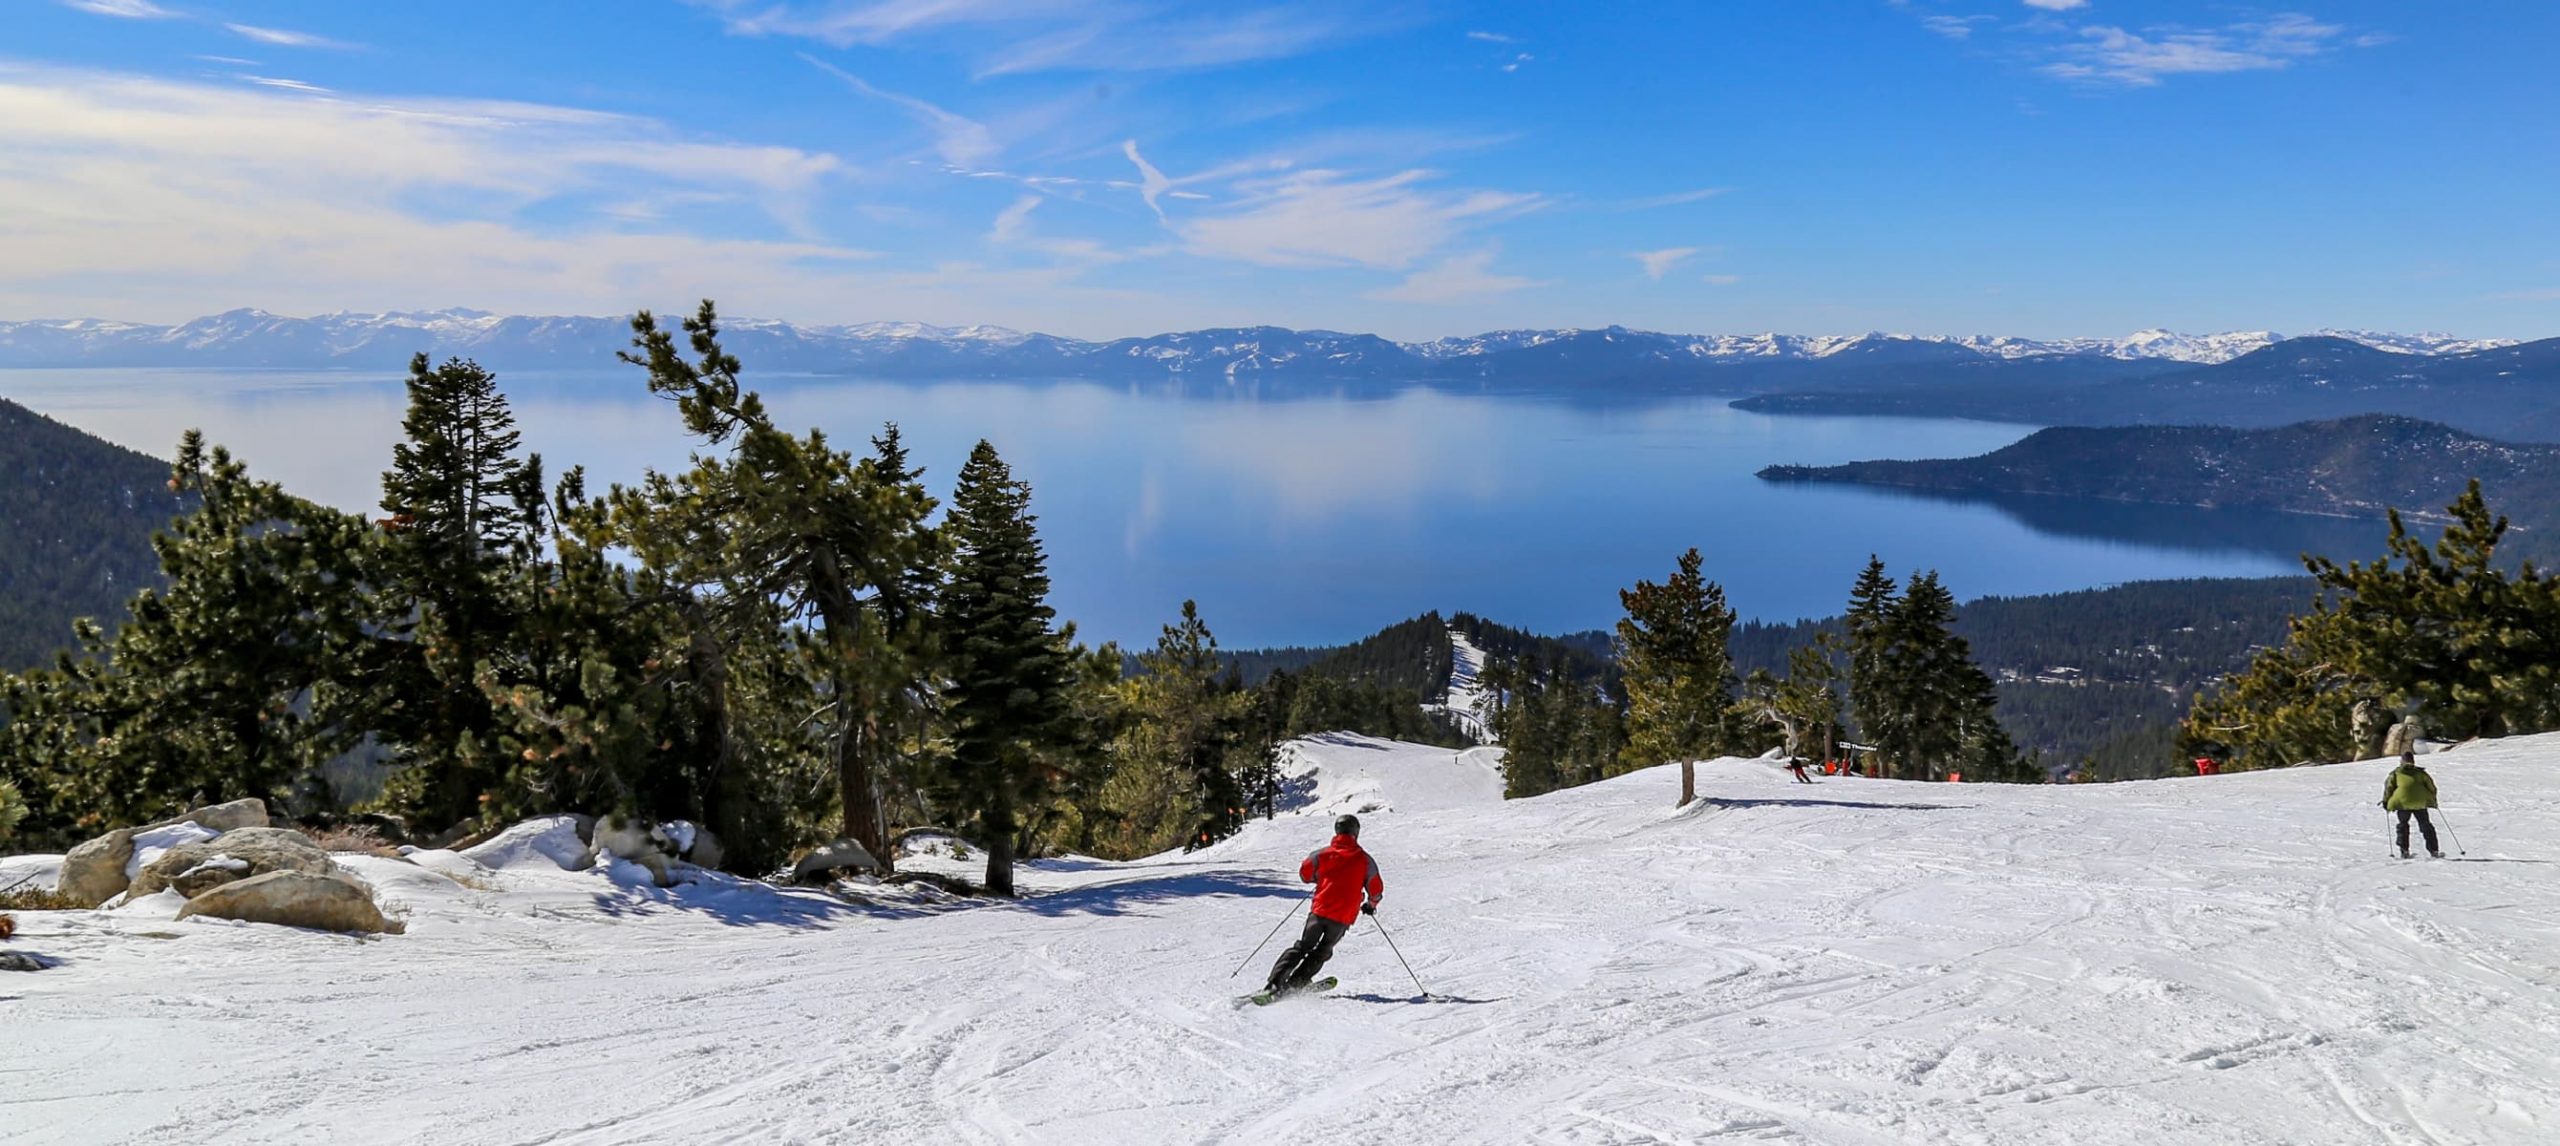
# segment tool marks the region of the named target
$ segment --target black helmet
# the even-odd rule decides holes
[[[1345,814],[1337,818],[1334,824],[1335,834],[1357,837],[1360,831],[1360,822],[1355,815]]]

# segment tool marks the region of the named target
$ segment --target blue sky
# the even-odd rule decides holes
[[[1516,326],[1627,325],[1665,330],[2106,335],[2159,325],[2181,330],[2359,328],[2517,337],[2560,335],[2560,5],[2534,0],[2429,5],[2363,0],[2239,4],[2121,0],[1731,0],[1649,4],[1114,0],[729,0],[389,5],[243,0],[11,0],[0,50],[0,316],[172,320],[243,305],[290,313],[470,306],[506,312],[612,313],[715,296],[729,312],[810,321],[986,322],[1093,337],[1266,322],[1426,337]]]

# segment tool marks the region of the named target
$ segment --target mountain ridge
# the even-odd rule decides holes
[[[988,325],[951,327],[909,322],[803,324],[761,319],[730,319],[723,324],[733,347],[768,369],[838,372],[929,370],[974,374],[1247,372],[1285,370],[1354,375],[1481,376],[1484,363],[1517,355],[1536,361],[1606,353],[1641,360],[1698,365],[1818,361],[1994,361],[2055,357],[2170,364],[2219,364],[2288,340],[2267,330],[2190,335],[2154,329],[2116,338],[2031,339],[2009,336],[1930,336],[1877,332],[1850,335],[1682,334],[1609,327],[1506,330],[1404,343],[1365,333],[1269,326],[1218,327],[1103,340],[1079,339]],[[480,356],[517,366],[607,364],[627,340],[627,318],[616,316],[505,315],[462,307],[428,311],[346,312],[300,317],[242,308],[166,325],[83,318],[0,322],[0,368],[223,366],[291,368],[372,367],[422,351],[434,356]],[[2345,339],[2386,353],[2434,357],[2513,345],[2510,340],[2356,331],[2321,331],[2312,336]]]

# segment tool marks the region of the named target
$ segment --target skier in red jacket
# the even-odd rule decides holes
[[[1384,890],[1375,862],[1358,844],[1360,825],[1355,815],[1338,816],[1332,841],[1301,862],[1300,880],[1316,885],[1309,916],[1299,939],[1281,954],[1270,975],[1265,991],[1274,994],[1308,985],[1329,958],[1336,944],[1361,914],[1373,914]]]

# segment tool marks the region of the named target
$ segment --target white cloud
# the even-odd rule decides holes
[[[288,78],[267,77],[243,74],[239,78],[244,81],[256,85],[311,94],[332,94],[331,89]]]
[[[1544,201],[1536,195],[1492,191],[1436,192],[1421,186],[1432,174],[1418,170],[1360,180],[1333,171],[1311,170],[1239,183],[1243,197],[1226,211],[1174,224],[1190,253],[1269,266],[1296,267],[1360,266],[1401,270],[1440,250],[1466,227],[1535,210]]]
[[[835,157],[783,148],[683,140],[651,121],[558,107],[488,102],[356,100],[105,74],[0,66],[0,250],[0,312],[56,314],[91,299],[98,309],[172,317],[253,302],[318,310],[350,305],[509,305],[619,309],[633,299],[698,296],[713,288],[814,290],[864,252],[818,240],[626,232],[613,212],[641,188],[765,208],[773,228],[789,232],[807,199],[844,169]],[[537,206],[547,213],[540,227],[520,217]]]
[[[1676,247],[1649,251],[1630,252],[1630,257],[1638,261],[1649,279],[1658,281],[1678,263],[1698,253],[1698,247]]]
[[[1297,55],[1387,26],[1388,20],[1369,8],[1342,0],[1261,8],[1207,0],[1145,4],[1095,0],[689,0],[719,14],[732,34],[803,37],[841,48],[943,38],[956,50],[975,57],[980,76],[1057,70],[1148,71],[1201,68]]]
[[[1622,210],[1645,210],[1703,201],[1728,193],[1730,189],[1722,187],[1709,187],[1689,191],[1633,200],[1620,204]]]
[[[924,100],[876,88],[859,77],[811,56],[801,54],[802,59],[866,95],[898,106],[935,134],[935,150],[945,161],[956,166],[973,167],[997,155],[1001,150],[984,124],[948,111]]]
[[[342,50],[352,48],[353,45],[312,34],[289,30],[230,23],[225,23],[224,28],[240,36],[261,43],[286,47]]]
[[[1021,237],[1029,216],[1043,201],[1039,195],[1027,194],[1019,197],[995,218],[989,234],[990,241],[1008,242]]]
[[[147,0],[62,0],[68,7],[93,14],[128,19],[176,19],[180,14],[161,7]]]
[[[1465,34],[1467,39],[1497,44],[1511,44],[1516,42],[1513,37],[1488,31],[1472,30]]]
[[[1139,172],[1140,180],[1138,186],[1143,202],[1161,220],[1166,219],[1159,200],[1174,184],[1160,170],[1146,160],[1140,152],[1136,141],[1132,139],[1123,141],[1123,152]]]
[[[1544,284],[1527,278],[1493,273],[1489,268],[1498,251],[1489,249],[1450,257],[1412,273],[1396,286],[1368,293],[1362,297],[1379,301],[1436,304],[1459,302],[1503,294]]]
[[[2241,22],[2215,29],[2147,28],[2138,34],[2115,26],[2093,25],[2077,29],[2078,41],[2058,47],[2059,59],[2044,66],[2045,73],[2065,80],[2150,87],[2166,76],[2282,69],[2296,61],[2335,50],[2343,41],[2344,28],[2299,14],[2281,14],[2262,21]]]
[[[2023,0],[2024,4],[2029,7],[2051,12],[2064,12],[2087,7],[2090,0]]]
[[[1958,17],[1943,15],[1928,15],[1920,17],[1922,24],[1931,31],[1950,39],[1964,40],[1971,38],[1974,23],[1994,21],[1995,17],[1987,16]]]

